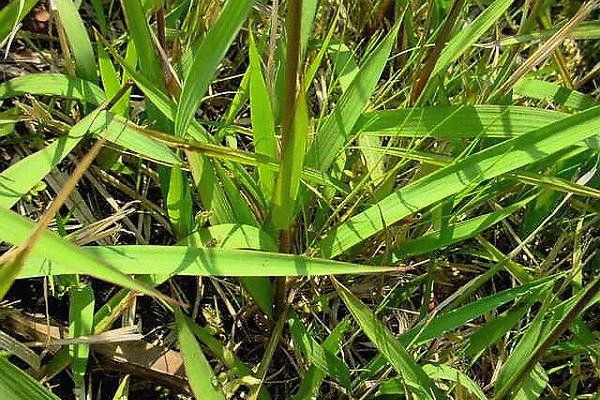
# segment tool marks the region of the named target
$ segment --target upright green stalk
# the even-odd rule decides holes
[[[271,202],[271,223],[276,230],[280,231],[279,250],[284,253],[293,253],[293,229],[292,224],[294,208],[299,186],[302,167],[308,134],[308,120],[305,96],[301,90],[299,71],[301,48],[301,23],[302,5],[301,0],[289,0],[287,6],[286,31],[286,58],[281,132],[282,136],[281,167],[277,177],[275,188]],[[276,314],[284,309],[286,286],[286,278],[277,278],[276,295]]]

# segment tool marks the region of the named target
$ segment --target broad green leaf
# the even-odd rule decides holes
[[[8,399],[49,400],[61,400],[33,378],[11,363],[4,357],[0,357],[0,389],[0,398]]]
[[[254,148],[256,153],[265,155],[273,159],[277,159],[278,154],[275,133],[275,124],[270,97],[262,71],[261,62],[261,58],[256,46],[252,33],[249,34],[249,45],[250,61],[249,72],[250,88],[250,106],[253,135]],[[258,171],[260,185],[265,199],[270,199],[275,182],[276,176],[274,172],[259,166]]]
[[[356,125],[355,131],[372,135],[410,137],[434,137],[451,139],[466,138],[512,138],[540,128],[569,116],[565,113],[528,107],[489,105],[478,105],[474,106],[450,106],[411,108],[369,112],[362,115]]]
[[[36,258],[41,259],[60,260],[63,274],[80,274],[87,275],[164,300],[168,300],[164,295],[142,283],[120,272],[105,261],[76,246],[50,231],[45,231],[37,242],[28,259],[31,260]],[[35,227],[34,222],[0,206],[0,223],[11,228],[0,230],[0,240],[15,246],[21,246]],[[49,269],[48,262],[34,262],[38,268],[45,263],[45,270]],[[26,271],[28,267],[24,267],[21,271]]]
[[[514,0],[496,0],[491,4],[468,26],[460,30],[449,42],[443,49],[431,75],[435,75],[440,72],[443,71],[467,50],[471,46],[489,29],[494,25],[497,21],[508,9]]]
[[[192,52],[193,60],[189,70],[185,77],[181,95],[181,99],[175,120],[175,131],[178,136],[183,136],[191,123],[211,80],[227,50],[237,35],[239,30],[246,19],[255,0],[228,0],[223,8],[219,17],[210,28],[198,47]]]
[[[515,94],[541,100],[545,100],[577,110],[583,110],[599,104],[594,98],[582,93],[554,83],[535,79],[522,79],[515,85],[513,90]]]
[[[449,139],[472,138],[512,138],[540,128],[569,116],[565,113],[535,108],[515,106],[478,105],[474,106],[431,107],[387,110],[365,113],[356,124],[356,131],[360,131],[368,135],[410,137],[435,137]],[[595,149],[600,148],[600,135],[596,135],[583,141],[589,147]]]
[[[76,77],[70,77],[56,73],[35,73],[14,78],[0,84],[0,99],[24,95],[26,94],[56,96],[76,99],[94,105],[100,105],[106,98],[104,92],[95,84]]]
[[[37,3],[37,0],[12,0],[0,10],[0,44],[4,43],[7,38],[12,34],[14,29],[18,27],[21,21]]]
[[[350,311],[352,315],[375,346],[403,378],[411,392],[420,399],[442,399],[446,397],[420,366],[416,362],[401,343],[377,318],[374,313],[346,288],[340,284],[336,282],[335,287],[338,293]]]
[[[225,397],[221,389],[213,370],[203,353],[189,325],[190,323],[180,311],[176,310],[175,315],[179,345],[184,363],[186,374],[192,391],[198,399],[217,400],[225,400]]]
[[[87,336],[92,334],[92,328],[94,313],[94,294],[91,284],[87,284],[71,288],[70,295],[69,322],[69,332],[70,338],[77,338],[81,336]],[[71,367],[73,374],[73,380],[75,384],[75,391],[80,394],[81,398],[85,398],[85,375],[87,368],[89,352],[90,348],[89,344],[80,343],[69,345],[69,352],[71,360]]]
[[[368,104],[372,94],[376,87],[389,57],[400,25],[396,25],[371,53],[360,67],[360,71],[354,78],[348,88],[340,98],[331,114],[327,116],[317,133],[314,141],[307,155],[307,165],[323,171],[328,169],[351,136],[352,131],[361,113]]]
[[[491,347],[495,343],[520,321],[531,306],[529,302],[519,305],[499,315],[472,333],[468,338],[468,345],[464,352],[467,357],[474,358],[481,352],[487,348]]]
[[[187,247],[179,246],[131,245],[119,246],[92,246],[80,248],[87,258],[103,260],[123,273],[133,275],[150,274],[167,275],[220,276],[303,276],[341,274],[364,274],[396,271],[398,267],[369,266],[284,254],[259,251]],[[82,274],[95,276],[102,271],[90,271],[91,267],[74,270],[70,258],[66,261],[57,254],[58,250],[47,253],[39,252],[30,256],[18,278],[27,278],[51,275],[60,275],[78,272]],[[14,233],[23,231],[23,221],[16,225],[13,232],[0,232],[0,239],[16,244],[21,235]],[[1,216],[8,224],[16,221],[13,213],[10,218],[5,218],[8,211],[3,211]]]
[[[400,220],[420,210],[452,195],[470,189],[487,180],[535,162],[597,134],[600,124],[600,107],[595,107],[570,117],[565,118],[536,130],[503,142],[474,154],[411,183],[385,198],[361,213],[351,218],[329,233],[327,237],[318,245],[326,257],[334,257],[338,255]]]
[[[73,54],[75,60],[77,73],[80,77],[88,81],[93,82],[97,82],[97,69],[92,45],[83,22],[75,5],[72,0],[54,0],[53,4],[58,12],[60,23],[63,27]]]

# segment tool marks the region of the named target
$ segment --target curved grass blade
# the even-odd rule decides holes
[[[411,183],[385,198],[373,206],[345,222],[330,232],[326,238],[318,245],[326,257],[333,257],[340,254],[398,221],[420,210],[452,195],[474,187],[487,180],[530,164],[595,135],[600,126],[600,107],[595,107],[523,135],[506,141],[476,153]]]
[[[218,66],[248,15],[255,0],[228,0],[219,17],[213,24],[200,44],[193,52],[193,60],[189,70],[185,77],[181,95],[181,99],[175,119],[175,131],[177,135],[182,137],[187,131],[196,111],[199,106],[211,80],[216,72]]]
[[[5,40],[13,33],[15,28],[18,28],[20,22],[37,3],[37,0],[12,0],[0,10],[0,45],[5,44]]]
[[[10,208],[26,194],[72,151],[87,134],[95,134],[104,137],[109,141],[146,156],[150,159],[167,165],[180,164],[181,162],[172,151],[162,144],[149,139],[128,126],[123,119],[104,111],[96,111],[86,116],[70,129],[66,135],[56,140],[41,150],[28,156],[14,164],[0,173],[0,207]]]
[[[306,164],[319,170],[323,171],[329,168],[350,137],[355,124],[364,108],[366,107],[379,80],[389,57],[399,29],[398,23],[370,54],[360,68],[360,72],[355,76],[348,88],[340,98],[331,114],[326,117],[315,137],[315,141],[311,146],[307,155]]]
[[[392,262],[417,255],[424,254],[443,248],[449,245],[469,238],[491,227],[509,216],[529,203],[536,196],[533,196],[496,211],[486,214],[464,221],[447,225],[444,229],[435,231],[405,242],[401,244],[393,250],[393,257]]]
[[[572,89],[550,82],[534,79],[522,79],[514,86],[513,90],[514,94],[528,97],[540,100],[545,100],[577,110],[583,110],[589,108],[599,103],[592,97]]]
[[[0,84],[0,99],[19,96],[27,94],[34,95],[41,95],[56,96],[76,99],[94,105],[98,105],[105,101],[106,97],[102,89],[95,84],[79,78],[56,73],[36,73],[17,77]]]
[[[496,0],[491,4],[466,28],[460,30],[458,34],[454,36],[444,48],[441,53],[439,58],[433,70],[432,75],[435,75],[440,72],[443,71],[467,50],[471,46],[489,29],[490,29],[510,6],[514,0]]]
[[[0,389],[0,397],[4,399],[18,399],[41,400],[61,400],[45,388],[37,381],[3,357],[0,357]]]
[[[82,78],[91,82],[97,82],[97,70],[93,48],[83,22],[73,1],[71,0],[54,0],[53,4],[56,8],[58,12],[60,23],[63,27],[75,59],[77,74]]]
[[[266,84],[262,71],[260,53],[259,55],[253,35],[250,32],[249,39],[250,64],[249,68],[250,92],[250,101],[251,117],[253,132],[253,139],[255,152],[272,158],[277,160],[277,144],[275,134],[275,125],[270,96]],[[258,173],[260,185],[265,199],[270,199],[274,187],[276,176],[274,172],[259,166]]]
[[[411,392],[420,399],[444,399],[446,397],[425,372],[415,361],[400,342],[377,318],[374,313],[346,288],[334,280],[334,285],[338,293],[350,311],[352,315],[375,346],[403,378]]]
[[[221,389],[212,369],[195,338],[191,328],[190,323],[179,310],[175,310],[175,318],[179,345],[183,359],[186,373],[192,391],[198,399],[217,400],[225,400],[225,397]]]

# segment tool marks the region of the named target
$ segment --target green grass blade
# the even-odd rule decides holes
[[[76,338],[82,336],[87,336],[92,334],[92,328],[94,313],[94,293],[90,284],[86,284],[78,287],[72,287],[70,293],[69,324],[69,332],[70,338]],[[69,345],[69,353],[71,360],[71,368],[73,375],[73,379],[75,386],[75,392],[79,394],[78,397],[85,398],[85,375],[87,368],[90,345],[81,343]]]
[[[21,21],[37,3],[37,0],[12,0],[0,10],[0,43],[3,43],[12,33]]]
[[[384,69],[396,38],[399,26],[397,25],[392,30],[371,53],[360,67],[360,71],[354,78],[348,88],[338,101],[332,113],[326,117],[320,129],[316,134],[315,141],[312,145],[307,155],[307,165],[314,167],[322,171],[328,169],[351,136],[351,132],[360,115],[367,105]]]
[[[549,101],[576,110],[583,110],[594,106],[599,103],[592,97],[572,89],[550,82],[533,79],[522,79],[514,86],[513,90],[514,94],[528,97],[536,99]]]
[[[491,105],[478,105],[474,106],[449,106],[398,109],[372,112],[363,114],[357,123],[355,130],[369,135],[403,137],[433,137],[449,139],[468,138],[510,138],[522,135],[569,116],[565,113],[528,107]]]
[[[527,303],[518,305],[507,311],[499,315],[483,326],[479,328],[468,337],[468,344],[463,353],[468,357],[472,357],[475,361],[476,356],[485,349],[490,347],[499,340],[522,319],[531,306],[531,302],[529,300]]]
[[[102,259],[122,273],[133,275],[154,274],[172,275],[253,277],[258,276],[302,276],[344,274],[367,274],[397,271],[397,267],[361,265],[307,257],[258,251],[189,247],[177,246],[129,245],[119,246],[95,246],[83,247],[81,251],[86,258]],[[19,279],[51,275],[63,275],[75,272],[71,257],[66,261],[57,254],[58,250],[47,254],[37,253],[30,256],[19,275]],[[14,225],[14,232],[0,232],[0,238],[10,243],[19,243],[22,236],[20,233],[25,225],[22,221]],[[86,268],[80,268],[79,273],[94,276],[103,272]],[[7,211],[2,211],[2,220],[12,223],[16,221],[15,214],[11,213],[10,218],[4,218]],[[51,263],[45,262],[47,258]]]
[[[155,85],[163,92],[166,88],[165,79],[160,62],[156,52],[155,46],[145,12],[139,0],[122,0],[121,3],[127,25],[130,38],[134,43],[137,56],[139,60],[139,66],[143,74]]]
[[[431,75],[435,75],[441,71],[443,71],[459,57],[482,36],[485,32],[491,28],[510,6],[514,0],[496,0],[491,4],[467,27],[459,31],[449,42],[443,49]]]
[[[120,272],[102,260],[76,246],[50,231],[46,231],[42,235],[33,249],[29,259],[34,259],[35,257],[48,258],[52,260],[59,260],[62,266],[64,274],[82,274],[87,275],[164,300],[168,300],[165,296],[144,284]],[[11,228],[10,230],[0,230],[0,240],[7,242],[15,246],[19,246],[23,244],[35,226],[34,222],[0,206],[0,223]],[[0,271],[6,270],[3,267]],[[46,263],[46,268],[50,267]]]
[[[189,70],[185,77],[181,95],[181,99],[175,120],[175,131],[178,136],[184,135],[193,119],[211,80],[215,74],[219,64],[247,17],[255,0],[228,0],[219,17],[213,24],[200,44],[193,52],[193,60]]]
[[[293,218],[295,210],[294,204],[295,204],[302,174],[304,158],[309,132],[309,126],[307,104],[307,100],[305,95],[304,88],[300,88],[300,95],[297,100],[292,129],[292,133],[289,137],[289,141],[283,144],[282,158],[271,202],[271,221],[276,229],[284,229],[289,226]]]
[[[224,173],[222,167],[218,164],[200,154],[187,153],[192,175],[197,187],[204,189],[198,191],[201,202],[204,208],[213,212],[212,222],[216,224],[227,223],[256,224],[256,219],[243,199],[239,190],[226,194],[222,187],[236,187],[234,183],[228,174]],[[119,56],[113,49],[108,47],[114,59],[120,63],[153,105],[170,121],[175,121],[177,110],[177,104],[172,100],[147,78],[142,74],[138,72],[128,63]],[[215,141],[197,121],[192,120],[185,137],[189,137],[197,141],[211,143]]]
[[[121,88],[121,81],[116,69],[102,43],[98,41],[97,49],[98,53],[98,63],[101,81],[104,88],[107,98],[111,98],[118,93]],[[129,105],[129,94],[125,94],[112,108],[112,111],[116,114],[123,117],[127,116]]]
[[[529,203],[535,197],[530,197],[526,199],[510,205],[499,210],[457,223],[450,224],[443,229],[434,231],[405,242],[401,244],[393,250],[394,257],[393,262],[405,258],[427,253],[441,249],[451,244],[470,238],[503,220]]]
[[[495,309],[510,301],[529,295],[532,291],[542,291],[548,288],[553,281],[558,278],[555,276],[545,277],[526,284],[502,291],[490,296],[477,300],[458,308],[447,311],[436,316],[430,320],[426,320],[412,328],[401,336],[401,341],[408,347],[417,346],[442,335],[446,332],[456,329],[469,321]]]
[[[277,243],[268,233],[253,226],[233,224],[221,224],[198,230],[191,235],[186,240],[189,245],[196,246],[200,244],[206,247],[214,247],[228,249],[244,249],[261,250],[275,252],[277,251]],[[240,277],[241,282],[262,310],[267,316],[271,316],[274,296],[272,285],[268,277]]]
[[[75,5],[72,0],[55,0],[53,4],[56,8],[58,12],[60,23],[63,27],[73,54],[75,61],[77,74],[84,79],[93,82],[97,82],[97,68],[93,48],[83,22]]]
[[[261,58],[256,46],[252,33],[249,34],[249,42],[250,64],[249,69],[250,91],[250,104],[254,146],[256,152],[277,160],[277,144],[275,134],[275,125],[270,96],[266,84],[263,74],[261,64]],[[274,187],[276,176],[274,172],[259,166],[258,171],[260,185],[265,199],[270,199]]]
[[[14,164],[0,173],[0,207],[10,208],[26,194],[72,151],[86,135],[103,135],[109,141],[122,146],[136,153],[141,154],[150,159],[168,165],[180,164],[181,162],[172,151],[162,144],[152,140],[140,134],[129,126],[124,120],[107,112],[101,111],[91,113],[81,120],[69,130],[68,134],[56,140],[49,145]]]
[[[7,399],[50,400],[61,400],[37,381],[20,369],[15,366],[4,357],[0,357],[0,398]]]
[[[304,354],[307,358],[309,363],[316,366],[333,378],[348,390],[351,386],[350,377],[350,372],[348,366],[339,358],[334,354],[323,347],[314,339],[302,324],[295,313],[291,313],[290,318],[288,322],[294,343]]]
[[[415,361],[405,348],[377,318],[375,314],[345,287],[336,282],[335,286],[336,290],[350,311],[352,315],[365,333],[377,348],[402,377],[413,394],[420,399],[442,399],[446,397],[435,385],[429,377]]]
[[[319,388],[327,375],[326,372],[314,365],[311,365],[301,381],[300,386],[293,398],[293,400],[311,400],[317,398]],[[321,345],[324,351],[326,351],[335,355],[340,352],[343,344],[343,336],[350,327],[350,323],[348,319],[345,319],[334,328],[330,334]]]
[[[474,187],[484,181],[514,170],[532,163],[595,135],[600,126],[600,108],[596,107],[548,125],[539,129],[488,148],[413,182],[387,197],[363,212],[353,217],[329,233],[319,246],[325,256],[333,258],[398,221],[420,210],[452,195]]]
[[[548,312],[543,312],[544,308],[539,312],[534,323],[529,328],[500,371],[496,388],[496,395],[494,399],[499,400],[505,398],[520,388],[527,377],[531,374],[540,358],[562,335],[586,309],[600,301],[600,276],[597,276],[581,290],[571,298],[561,303]]]
[[[192,230],[192,226],[194,213],[190,189],[189,186],[187,176],[181,169],[180,165],[175,165],[170,169],[169,190],[167,196],[167,212],[172,225],[174,234],[177,239],[181,239],[188,235]]]
[[[203,353],[198,342],[196,340],[188,321],[179,310],[175,310],[175,315],[179,345],[184,363],[186,374],[192,391],[198,399],[217,400],[226,400],[222,391],[211,367]]]
[[[93,83],[76,77],[71,77],[56,73],[36,73],[17,77],[0,84],[0,99],[19,96],[28,94],[33,95],[40,95],[57,96],[67,98],[73,98],[92,105],[99,105],[107,98],[102,89]]]

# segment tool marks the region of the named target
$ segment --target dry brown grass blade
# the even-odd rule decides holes
[[[572,18],[550,38],[543,44],[522,64],[517,68],[514,72],[497,90],[493,98],[499,95],[506,95],[519,80],[527,73],[547,58],[564,40],[568,38],[575,28],[588,17],[590,13],[600,5],[600,0],[591,0],[584,4]]]
[[[102,148],[105,143],[106,139],[102,136],[92,147],[86,155],[82,159],[57,195],[50,204],[38,222],[35,228],[21,246],[5,253],[0,258],[0,265],[5,265],[11,263],[17,263],[16,269],[19,269],[43,233],[47,228],[67,199]],[[104,103],[97,108],[94,113],[98,114],[103,111],[111,108],[127,91],[131,86],[131,84],[125,84],[121,89],[111,100]],[[3,297],[3,292],[0,297]]]
[[[121,343],[100,343],[91,345],[93,350],[103,367],[132,374],[138,377],[179,390],[188,391],[187,382],[184,374],[183,363],[180,353],[161,346],[141,341]],[[17,310],[10,308],[1,308],[0,313],[0,326],[25,339],[43,342],[59,340],[68,335],[68,328],[53,324],[49,326],[45,322],[24,314]],[[60,346],[53,345],[48,348],[53,354],[59,350]]]
[[[442,28],[436,38],[434,46],[430,50],[425,63],[411,93],[410,104],[415,104],[420,97],[428,82],[432,72],[437,62],[455,23],[464,3],[464,0],[455,0]]]

